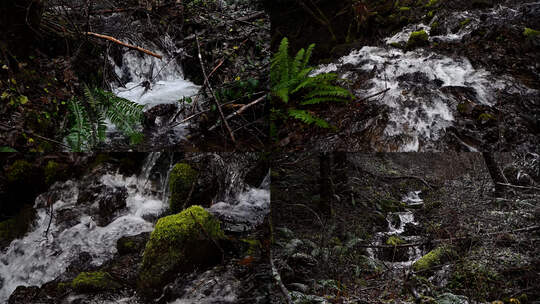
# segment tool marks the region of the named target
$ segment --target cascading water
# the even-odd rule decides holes
[[[14,240],[6,250],[0,254],[0,302],[5,302],[17,286],[39,286],[56,279],[63,281],[73,264],[79,265],[82,255],[89,258],[83,262],[86,267],[97,268],[115,257],[117,240],[125,236],[133,236],[152,231],[156,218],[165,212],[168,206],[166,198],[169,174],[174,164],[173,154],[155,152],[147,156],[138,176],[124,176],[105,167],[79,179],[54,184],[48,191],[38,196],[35,202],[36,220],[31,231],[21,239]],[[217,157],[216,166],[228,173],[222,192],[218,195],[223,201],[213,205],[209,210],[222,221],[222,227],[227,231],[242,232],[250,230],[262,223],[270,208],[270,173],[266,175],[260,186],[250,187],[242,180],[246,170],[239,163]],[[181,295],[174,303],[233,303],[237,299],[240,281],[235,275],[236,263],[232,262],[232,267],[219,265],[204,272],[192,274]],[[144,303],[133,293],[123,293],[116,295],[95,295],[100,303]],[[71,292],[66,299],[70,303],[85,299],[89,296]]]
[[[409,244],[420,241],[420,236],[412,235],[406,232],[407,227],[419,225],[415,220],[413,212],[408,209],[406,211],[398,212],[392,212],[387,214],[388,232],[378,232],[374,235],[375,245],[385,245],[385,241],[390,237],[397,237]],[[411,246],[404,248],[386,250],[386,248],[373,249],[368,247],[367,252],[370,258],[375,259],[375,258],[388,261],[397,269],[411,266],[417,260],[422,256],[422,251],[419,246]],[[423,200],[419,197],[420,191],[411,191],[402,197],[401,201],[409,208],[415,208],[423,204]]]
[[[454,87],[470,92],[468,97],[472,102],[491,106],[497,102],[498,93],[502,91],[512,94],[517,93],[524,94],[534,92],[511,77],[496,76],[483,69],[475,69],[467,58],[451,58],[426,49],[407,51],[389,46],[406,43],[412,31],[425,30],[428,34],[432,29],[433,24],[440,21],[435,17],[429,25],[422,24],[408,25],[398,33],[383,40],[388,45],[384,47],[367,46],[353,51],[336,62],[319,67],[314,73],[331,72],[337,71],[345,78],[354,82],[367,76],[368,80],[355,92],[360,98],[377,94],[372,100],[388,109],[388,121],[381,138],[376,139],[386,147],[396,147],[401,151],[417,151],[428,148],[444,135],[446,129],[454,124],[455,109],[461,101],[451,93]],[[504,7],[499,7],[485,11],[469,11],[452,13],[440,27],[444,27],[448,31],[429,37],[431,42],[458,42],[466,35],[470,34],[483,20],[505,17],[512,18],[520,18],[521,10]],[[455,26],[460,26],[457,32],[450,31]],[[467,23],[459,25],[465,19]]]
[[[126,83],[123,87],[117,86],[114,87],[114,93],[119,96],[150,107],[158,104],[171,103],[175,103],[185,97],[194,95],[198,90],[198,86],[185,79],[181,68],[176,61],[177,54],[181,54],[182,50],[176,48],[174,42],[167,34],[161,41],[162,48],[161,49],[154,45],[149,43],[143,47],[162,54],[163,58],[160,59],[131,50],[125,52],[122,57],[122,61],[121,65],[115,65],[115,72],[120,80]]]
[[[17,286],[41,285],[56,278],[64,272],[70,264],[82,253],[91,255],[91,264],[97,266],[112,258],[116,251],[116,241],[122,237],[152,231],[154,224],[146,219],[154,218],[164,211],[167,206],[159,198],[152,194],[151,183],[147,183],[148,175],[126,177],[117,173],[106,173],[99,178],[100,188],[91,189],[103,189],[103,196],[125,191],[127,196],[119,196],[121,200],[125,197],[125,205],[117,210],[110,222],[103,226],[98,226],[99,210],[104,207],[96,201],[84,201],[83,194],[87,185],[81,181],[70,181],[54,184],[48,192],[39,196],[35,204],[37,215],[33,230],[21,239],[14,240],[0,256],[0,276],[3,283],[0,287],[0,302],[5,302]],[[146,160],[145,167],[150,167],[156,156],[152,154]],[[54,218],[49,217],[52,203]],[[98,200],[101,194],[97,196],[89,196]]]

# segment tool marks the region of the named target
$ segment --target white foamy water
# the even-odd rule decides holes
[[[420,48],[410,51],[404,51],[388,45],[395,43],[405,44],[413,31],[425,30],[428,34],[432,32],[433,23],[438,22],[443,34],[428,37],[431,42],[445,41],[450,42],[459,42],[482,23],[481,18],[498,21],[519,18],[523,13],[521,6],[538,4],[522,4],[515,9],[501,6],[486,10],[454,12],[446,16],[436,16],[429,25],[421,24],[406,25],[400,32],[383,40],[387,46],[383,47],[367,46],[352,52],[333,63],[319,67],[314,73],[339,71],[344,78],[355,81],[358,74],[371,73],[364,86],[356,91],[355,95],[361,98],[389,90],[385,93],[372,98],[367,101],[388,106],[388,121],[381,138],[377,138],[382,144],[392,150],[404,151],[419,151],[442,137],[448,127],[453,125],[457,105],[463,101],[478,104],[493,105],[497,100],[498,93],[502,91],[509,93],[530,93],[531,89],[527,88],[518,81],[509,77],[496,76],[483,69],[475,69],[467,58],[457,57],[450,57],[435,53],[428,48]],[[447,87],[459,87],[473,94],[472,100],[459,99],[444,89]],[[474,147],[469,148],[474,151]]]
[[[270,212],[270,192],[269,187],[270,175],[268,174],[262,183],[258,188],[250,188],[245,191],[239,193],[232,199],[226,202],[219,202],[213,205],[209,209],[210,212],[215,215],[223,221],[226,229],[234,231],[241,231],[248,230],[259,225],[263,222],[265,217]]]
[[[167,205],[155,197],[138,191],[145,182],[134,176],[128,178],[118,174],[107,174],[101,177],[101,182],[105,185],[116,187],[126,187],[128,194],[126,201],[126,206],[111,223],[103,227],[99,227],[89,215],[82,214],[73,226],[65,228],[66,223],[57,224],[55,220],[51,221],[46,208],[41,207],[48,199],[42,195],[36,199],[37,219],[33,231],[29,232],[24,238],[13,241],[5,252],[0,255],[0,276],[3,280],[3,284],[0,290],[0,302],[5,302],[18,285],[28,286],[35,285],[39,286],[58,277],[83,251],[91,255],[93,265],[100,265],[116,253],[116,241],[123,236],[135,235],[144,232],[150,232],[153,228],[153,224],[145,220],[144,216],[160,214]],[[77,199],[81,190],[79,183],[72,181],[67,181],[62,185],[58,185],[60,189],[59,199],[53,205],[55,214],[59,214],[63,210],[78,208]]]
[[[490,105],[495,102],[496,94],[499,90],[516,86],[510,79],[497,78],[483,69],[475,69],[466,58],[452,58],[421,49],[413,51],[405,52],[399,49],[367,46],[361,49],[352,51],[349,55],[341,58],[338,63],[320,67],[316,73],[337,71],[342,66],[350,64],[363,73],[375,72],[367,82],[367,88],[358,90],[356,94],[361,97],[375,94],[387,89],[386,93],[371,99],[370,102],[379,102],[389,107],[389,122],[384,131],[384,135],[388,138],[398,138],[401,143],[400,151],[417,151],[421,149],[422,143],[436,141],[442,134],[447,127],[451,126],[454,119],[453,112],[458,103],[454,96],[443,91],[444,87],[455,86],[459,87],[472,88],[477,96],[477,102]],[[353,72],[347,72],[347,78],[355,78]]]
[[[183,72],[181,68],[177,63],[174,53],[182,52],[176,49],[172,40],[168,35],[163,40],[164,50],[159,50],[154,46],[142,46],[148,49],[153,50],[156,54],[165,51],[169,53],[161,54],[164,57],[161,59],[141,53],[137,51],[131,50],[123,54],[122,62],[122,66],[115,66],[115,72],[119,78],[127,78],[131,80],[124,87],[116,87],[114,93],[119,96],[141,104],[150,106],[158,104],[170,103],[174,103],[185,97],[191,96],[197,93],[199,87],[184,78]],[[146,81],[150,81],[150,88],[148,89],[141,84]]]

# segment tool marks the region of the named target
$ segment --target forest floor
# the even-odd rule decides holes
[[[292,292],[294,303],[486,303],[498,300],[508,303],[537,303],[539,286],[540,263],[538,251],[539,221],[538,167],[532,171],[523,165],[531,161],[506,154],[499,157],[512,184],[534,186],[536,190],[514,188],[501,198],[494,197],[492,191],[493,186],[481,156],[477,154],[358,154],[350,153],[346,164],[333,163],[332,215],[320,211],[319,163],[317,154],[287,154],[279,158],[272,173],[272,218],[276,240],[273,249],[274,262],[287,289]],[[408,205],[407,197],[419,190],[420,206]],[[276,298],[283,293],[276,287]]]

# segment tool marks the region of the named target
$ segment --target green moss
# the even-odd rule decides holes
[[[471,18],[466,18],[466,19],[460,22],[461,27],[464,27],[469,24],[472,20]]]
[[[462,114],[466,114],[467,112],[467,104],[465,103],[461,103],[459,104],[458,104],[457,108],[458,112]]]
[[[63,174],[62,170],[57,162],[53,161],[48,161],[44,169],[44,173],[45,179],[46,184],[49,185],[61,178]]]
[[[189,164],[185,163],[179,163],[175,165],[170,174],[170,179],[169,183],[170,191],[170,208],[173,213],[177,213],[181,211],[183,206],[187,199],[193,183],[197,181],[198,172],[192,168]]]
[[[242,242],[246,243],[248,246],[248,248],[246,252],[247,255],[253,255],[257,252],[261,245],[260,241],[256,239],[242,239]]]
[[[478,120],[482,122],[487,122],[491,120],[496,120],[495,116],[491,114],[487,113],[483,113],[479,115]]]
[[[434,11],[430,11],[427,13],[427,17],[432,18],[434,15]]]
[[[434,267],[439,265],[444,262],[444,260],[448,259],[449,257],[453,257],[455,254],[454,250],[447,246],[439,246],[418,260],[413,264],[413,269],[417,272],[428,271]]]
[[[391,46],[397,48],[402,48],[402,45],[401,44],[397,42],[392,42],[394,43],[390,43]]]
[[[139,273],[138,288],[147,296],[155,295],[165,283],[180,272],[188,272],[201,265],[210,265],[219,261],[220,254],[213,240],[219,241],[224,238],[224,234],[217,219],[200,206],[192,206],[180,213],[159,219],[152,233],[144,251],[143,260]]]
[[[388,245],[395,246],[405,244],[406,242],[402,239],[397,236],[392,235],[386,240],[386,244]]]
[[[8,181],[12,183],[15,183],[27,181],[28,179],[31,175],[32,165],[28,162],[24,160],[17,160],[10,166],[9,166],[6,172],[6,176]]]
[[[529,28],[525,28],[523,34],[525,37],[530,38],[539,37],[540,35],[540,31]]]
[[[421,31],[412,32],[409,38],[407,45],[410,48],[419,46],[428,45],[429,44],[428,39],[428,35],[426,31],[425,30],[421,30]]]
[[[402,12],[407,12],[411,10],[411,8],[409,7],[401,7],[398,9]]]
[[[109,273],[101,271],[95,272],[82,272],[72,281],[71,286],[74,290],[81,292],[101,291],[108,290],[115,290],[121,287],[119,283],[115,281]]]
[[[426,3],[425,7],[430,7],[435,6],[438,2],[438,0],[429,0],[427,4]]]

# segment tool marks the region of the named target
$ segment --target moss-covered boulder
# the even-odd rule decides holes
[[[170,188],[170,208],[173,213],[177,213],[181,211],[184,203],[185,203],[188,197],[193,184],[197,181],[198,172],[194,169],[187,163],[177,163],[173,168],[170,174],[169,186]]]
[[[89,292],[98,291],[115,290],[120,288],[122,286],[117,282],[115,281],[109,273],[102,271],[98,271],[96,272],[82,272],[72,281],[71,286],[73,289],[79,292]]]
[[[197,267],[213,265],[220,261],[221,254],[214,241],[224,240],[224,234],[217,219],[200,206],[193,206],[177,214],[165,217],[160,219],[151,235],[144,252],[142,264],[139,270],[139,276],[137,284],[138,289],[145,295],[150,297],[159,293],[162,287],[180,273],[190,272]]]
[[[417,272],[430,271],[433,267],[438,266],[447,261],[456,255],[455,251],[449,246],[444,246],[444,245],[436,248],[431,251],[418,260],[413,264],[413,269]]]
[[[421,31],[412,32],[407,43],[407,48],[412,48],[429,45],[429,39],[428,41],[429,36],[425,30],[419,30]]]
[[[6,175],[8,182],[13,183],[21,183],[27,181],[31,177],[32,173],[32,165],[28,161],[24,160],[17,160],[12,164],[10,165],[6,171]]]
[[[401,245],[406,243],[406,241],[405,241],[399,237],[394,235],[392,235],[386,240],[386,244],[388,245],[395,246]]]

